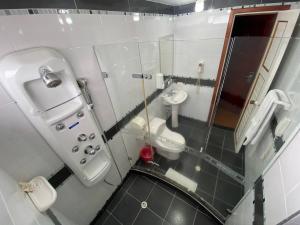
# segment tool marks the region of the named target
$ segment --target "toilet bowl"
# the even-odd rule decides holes
[[[157,153],[166,158],[170,160],[175,160],[179,158],[180,157],[180,153],[184,151],[186,143],[184,137],[180,134],[176,132],[170,130],[166,125],[166,121],[160,118],[155,117],[151,120],[149,125],[150,127],[150,141],[152,146],[156,147]],[[136,117],[136,118],[132,120],[135,125],[135,127],[138,127],[143,130],[146,131],[148,130],[144,119],[140,117]]]

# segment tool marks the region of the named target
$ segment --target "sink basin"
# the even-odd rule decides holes
[[[182,103],[186,100],[188,95],[185,91],[181,90],[172,90],[162,95],[162,97],[164,104],[169,105],[177,105]]]
[[[188,95],[186,91],[173,89],[172,90],[162,95],[162,100],[165,105],[171,105],[172,113],[172,127],[174,128],[178,127],[178,117],[179,105],[184,102],[187,99]]]

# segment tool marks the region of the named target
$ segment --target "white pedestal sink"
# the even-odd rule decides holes
[[[184,91],[182,90],[172,89],[166,93],[162,94],[162,99],[164,104],[167,105],[171,105],[172,115],[172,127],[174,128],[178,127],[178,117],[179,105],[184,102],[187,98],[188,94]]]

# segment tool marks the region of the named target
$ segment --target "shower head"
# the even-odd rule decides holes
[[[62,80],[58,77],[56,73],[52,72],[48,69],[44,67],[41,67],[39,70],[39,72],[41,76],[41,78],[48,88],[53,88],[59,86],[62,82]]]

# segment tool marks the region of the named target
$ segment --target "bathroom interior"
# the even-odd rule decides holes
[[[204,0],[77,0],[43,1],[0,1],[0,224],[7,225],[187,225],[293,225],[300,224],[300,177],[299,173],[300,113],[300,2],[289,0],[244,0],[240,1]]]

